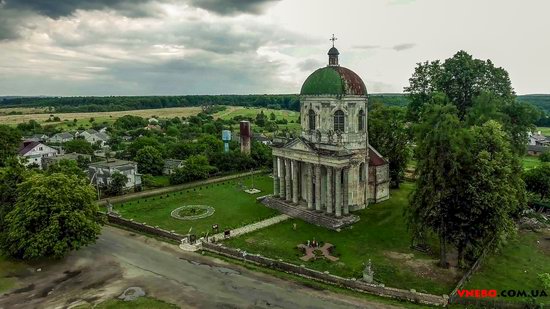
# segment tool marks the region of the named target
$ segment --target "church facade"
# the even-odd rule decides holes
[[[323,216],[336,219],[349,217],[347,221],[336,222],[328,227],[339,227],[359,220],[350,213],[356,210],[365,208],[369,202],[377,202],[389,198],[389,179],[388,162],[374,149],[368,143],[367,118],[367,92],[364,82],[356,73],[339,65],[339,51],[333,46],[329,51],[329,65],[313,72],[303,84],[300,95],[301,113],[301,135],[285,143],[273,145],[273,166],[274,192],[272,199],[263,204],[279,205],[287,212],[306,212],[305,217],[316,217]],[[319,221],[326,221],[324,217]]]

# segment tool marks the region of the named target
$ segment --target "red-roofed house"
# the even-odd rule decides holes
[[[42,168],[42,158],[56,156],[58,152],[57,150],[53,148],[39,142],[33,141],[24,141],[20,146],[18,153],[22,163],[26,166],[33,164],[37,164],[41,170]]]

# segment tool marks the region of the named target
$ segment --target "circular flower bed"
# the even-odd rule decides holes
[[[174,209],[171,213],[171,217],[181,220],[196,220],[208,217],[214,214],[215,210],[213,207],[205,205],[187,205]]]

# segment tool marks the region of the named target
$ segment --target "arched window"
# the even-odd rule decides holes
[[[361,163],[359,167],[359,180],[360,182],[364,182],[365,180],[365,167],[364,163]]]
[[[344,120],[345,116],[343,112],[344,111],[339,110],[335,112],[334,117],[334,131],[338,132],[344,132]]]
[[[365,114],[363,110],[361,110],[359,111],[358,120],[358,131],[363,131],[365,128]]]
[[[315,130],[316,128],[316,115],[315,113],[311,108],[308,113],[309,126],[309,130]]]

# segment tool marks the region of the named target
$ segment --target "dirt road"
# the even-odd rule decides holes
[[[135,286],[143,288],[148,295],[178,305],[183,308],[360,308],[395,308],[388,305],[371,302],[325,291],[316,290],[260,273],[252,272],[242,267],[233,265],[212,257],[206,257],[199,254],[183,252],[176,246],[111,227],[105,227],[97,243],[70,255],[61,262],[37,265],[30,269],[16,273],[19,288],[0,295],[0,308],[67,308],[83,302],[96,304],[119,295],[127,288]]]

